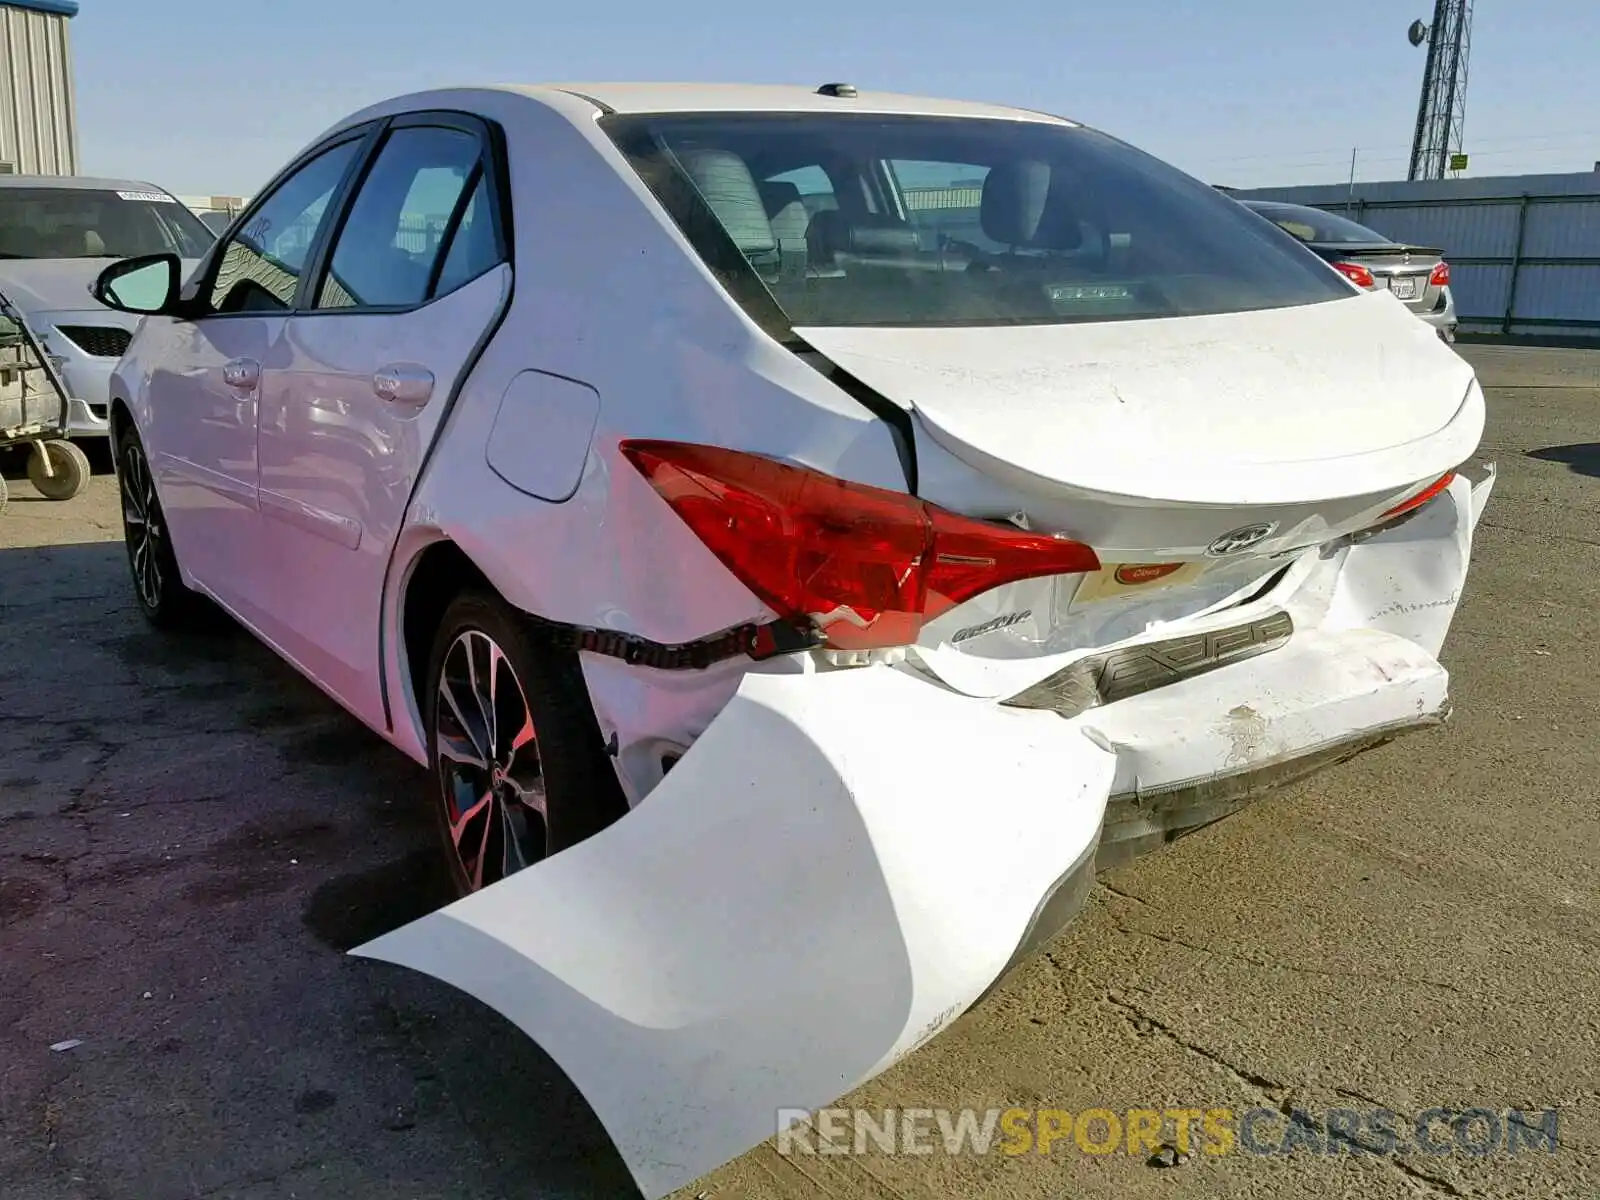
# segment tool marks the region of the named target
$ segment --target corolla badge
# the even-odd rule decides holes
[[[1226,556],[1244,551],[1260,543],[1268,538],[1278,529],[1277,522],[1248,525],[1231,530],[1212,541],[1206,550],[1206,555],[1215,557]]]

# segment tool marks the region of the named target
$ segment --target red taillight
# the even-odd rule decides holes
[[[1433,269],[1429,279],[1430,286],[1439,287],[1447,286],[1450,282],[1450,268],[1448,262],[1441,261]]]
[[[1347,262],[1334,262],[1332,266],[1358,286],[1367,290],[1374,286],[1374,277],[1368,268],[1358,264]]]
[[[1002,584],[1037,577],[1095,571],[1100,565],[1094,550],[1081,543],[959,516],[906,494],[844,481],[818,472],[723,448],[658,441],[629,441],[620,449],[704,544],[763,602],[784,618],[815,624],[833,649],[858,650],[903,646],[914,642],[923,624],[958,604]]]
[[[1455,478],[1455,474],[1452,470],[1423,490],[1382,514],[1379,520],[1387,520],[1411,511],[1420,507],[1446,490]]]

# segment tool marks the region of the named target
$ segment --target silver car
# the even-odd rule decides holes
[[[214,234],[186,207],[167,192],[148,183],[111,179],[0,175],[0,290],[18,311],[50,357],[71,398],[69,433],[74,438],[103,436],[108,432],[107,411],[110,375],[130,341],[140,318],[99,305],[89,291],[96,277],[112,261],[142,253],[174,253],[188,269],[214,241]]]
[[[1437,330],[1444,341],[1454,342],[1458,320],[1450,286],[1450,267],[1438,249],[1400,243],[1345,217],[1311,207],[1271,201],[1244,200],[1243,204],[1294,236],[1358,286],[1366,290],[1386,289]]]

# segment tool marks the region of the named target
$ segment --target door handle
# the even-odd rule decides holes
[[[226,385],[232,388],[244,390],[253,389],[258,386],[260,379],[260,363],[251,359],[235,359],[226,363],[223,368],[223,378]]]
[[[372,380],[373,391],[381,399],[390,403],[420,406],[426,403],[432,395],[435,380],[431,370],[416,364],[392,364],[375,371]]]

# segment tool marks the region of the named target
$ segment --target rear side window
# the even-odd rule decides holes
[[[1080,322],[1173,317],[1287,307],[1348,298],[1351,290],[1314,255],[1216,190],[1110,137],[1083,128],[1039,122],[907,116],[742,113],[607,117],[602,124],[714,272],[746,308],[777,306],[791,326],[926,326]],[[717,162],[714,186],[696,164]]]
[[[500,262],[500,255],[495,233],[493,212],[488,193],[488,176],[480,174],[478,182],[451,237],[435,290],[435,295],[445,295],[482,275]]]
[[[482,146],[477,137],[463,130],[436,126],[404,126],[390,133],[363,181],[333,247],[329,269],[322,282],[315,307],[321,309],[418,306],[429,297],[437,262],[450,251],[445,243],[453,215],[481,177]],[[475,264],[460,264],[457,275]]]

